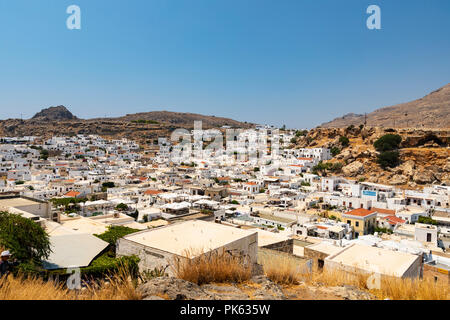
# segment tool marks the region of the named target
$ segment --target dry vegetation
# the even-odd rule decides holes
[[[58,283],[50,281],[46,281],[37,277],[27,277],[20,275],[15,277],[11,275],[0,280],[0,300],[140,300],[141,296],[136,290],[136,282],[132,280],[125,271],[119,271],[116,275],[105,280],[100,281],[95,285],[88,286],[80,290],[70,290],[65,287],[64,283]]]
[[[429,279],[416,279],[382,278],[380,285],[380,289],[368,289],[368,283],[369,275],[355,274],[340,271],[330,270],[321,270],[313,269],[312,272],[307,272],[307,268],[300,267],[289,260],[282,258],[274,258],[269,261],[264,261],[263,264],[265,273],[268,278],[277,283],[284,286],[294,286],[303,283],[310,286],[331,287],[349,285],[371,293],[380,299],[405,300],[450,300],[450,293],[449,286],[444,284],[437,284],[433,281]]]
[[[294,290],[298,288],[319,287],[323,288],[349,285],[372,294],[379,299],[406,300],[450,300],[450,291],[448,285],[437,284],[431,280],[415,279],[417,280],[395,278],[387,279],[382,279],[380,289],[369,289],[367,284],[368,275],[357,275],[340,271],[326,270],[322,271],[316,270],[309,272],[305,266],[285,257],[273,257],[262,262],[265,274],[274,282],[279,284],[285,289]],[[27,278],[23,276],[9,276],[0,280],[0,300],[140,300],[141,296],[136,289],[138,283],[129,276],[126,271],[121,270],[114,276],[98,282],[95,286],[89,286],[77,291],[65,289],[64,284],[58,284],[38,278]],[[251,284],[252,269],[244,258],[233,256],[225,252],[219,252],[198,256],[191,253],[192,259],[179,259],[174,261],[172,267],[177,277],[197,284],[216,283],[242,283]]]
[[[251,264],[247,262],[245,258],[230,254],[224,251],[215,251],[205,254],[195,253],[191,250],[188,250],[185,255],[188,259],[180,258],[175,258],[173,262],[172,267],[175,276],[181,279],[201,285],[201,284],[214,283],[238,283],[249,280],[252,275],[252,268]]]

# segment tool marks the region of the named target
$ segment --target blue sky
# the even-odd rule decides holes
[[[0,119],[30,117],[42,108],[54,105],[64,105],[81,118],[118,116],[130,113],[158,110],[189,112],[228,117],[244,121],[282,125],[294,128],[313,127],[321,123],[350,112],[361,113],[372,111],[377,108],[416,99],[450,82],[450,0],[389,1],[337,0],[102,0],[0,0]],[[66,25],[66,8],[73,3],[81,7],[82,30],[67,30]],[[380,5],[382,30],[366,29],[366,8],[372,4]]]

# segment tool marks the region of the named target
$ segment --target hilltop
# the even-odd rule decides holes
[[[203,115],[191,113],[186,113],[163,111],[154,111],[152,112],[139,113],[133,114],[129,114],[123,117],[117,118],[115,119],[126,122],[145,120],[154,121],[165,124],[173,125],[190,128],[193,127],[194,121],[202,121],[203,127],[210,127],[208,128],[225,126],[238,127],[240,128],[245,127],[249,127],[249,124],[231,119],[227,118],[212,116]]]
[[[225,126],[240,128],[250,128],[255,125],[246,122],[242,122],[227,118],[188,113],[183,113],[163,111],[156,111],[143,113],[131,114],[122,117],[110,118],[80,119],[72,114],[66,107],[62,106],[46,108],[39,112],[29,120],[11,119],[0,121],[0,135],[7,136],[27,136],[31,135],[46,138],[61,135],[97,134],[106,138],[118,139],[122,138],[126,138],[134,140],[143,145],[148,144],[159,137],[168,137],[175,129],[182,128],[190,130],[194,128],[194,121],[201,120],[203,129],[218,128]]]
[[[450,84],[447,85],[417,100],[392,106],[381,108],[367,114],[367,126],[377,127],[398,128],[429,128],[433,129],[440,128],[450,128]],[[329,128],[343,128],[351,125],[358,126],[365,122],[365,115],[350,113],[319,126]]]
[[[31,120],[38,121],[50,121],[71,120],[77,120],[78,118],[71,113],[65,106],[59,106],[55,107],[50,107],[42,110],[34,115]]]

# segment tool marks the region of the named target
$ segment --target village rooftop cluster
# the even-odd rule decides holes
[[[269,127],[269,132],[265,144],[257,147],[265,152],[254,161],[244,151],[252,147],[245,139],[235,141],[238,152],[226,150],[212,157],[203,153],[209,149],[194,141],[191,149],[202,151],[187,158],[173,156],[178,144],[165,137],[157,139],[151,148],[143,148],[128,139],[108,140],[95,135],[79,135],[68,137],[56,137],[46,140],[40,137],[0,138],[0,209],[34,220],[46,229],[50,237],[53,252],[44,264],[45,269],[52,270],[87,266],[107,247],[107,243],[93,236],[107,231],[109,226],[124,226],[139,230],[118,240],[116,251],[117,256],[137,255],[140,259],[139,268],[144,271],[166,266],[171,258],[186,255],[187,250],[196,250],[203,253],[222,248],[243,253],[257,264],[259,252],[266,250],[282,252],[296,258],[298,263],[321,268],[333,268],[405,278],[431,278],[438,282],[448,283],[450,266],[450,187],[434,185],[420,190],[402,190],[392,186],[347,179],[337,176],[318,176],[313,170],[320,162],[332,159],[331,150],[324,148],[287,149],[296,132],[285,131],[277,136],[276,147]],[[75,199],[65,205],[57,199]],[[204,133],[191,131],[192,136]]]

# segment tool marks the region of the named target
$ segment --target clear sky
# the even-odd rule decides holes
[[[321,123],[350,112],[361,113],[418,98],[450,82],[450,1],[446,0],[344,0],[106,0],[0,0],[0,119],[30,117],[44,107],[64,105],[80,118],[118,116],[130,113],[163,110],[189,112],[228,117],[243,121],[283,125],[293,128],[313,127]],[[368,30],[366,26],[366,9],[371,3],[381,7],[381,30]],[[73,3],[81,8],[81,30],[67,30],[67,7]]]

